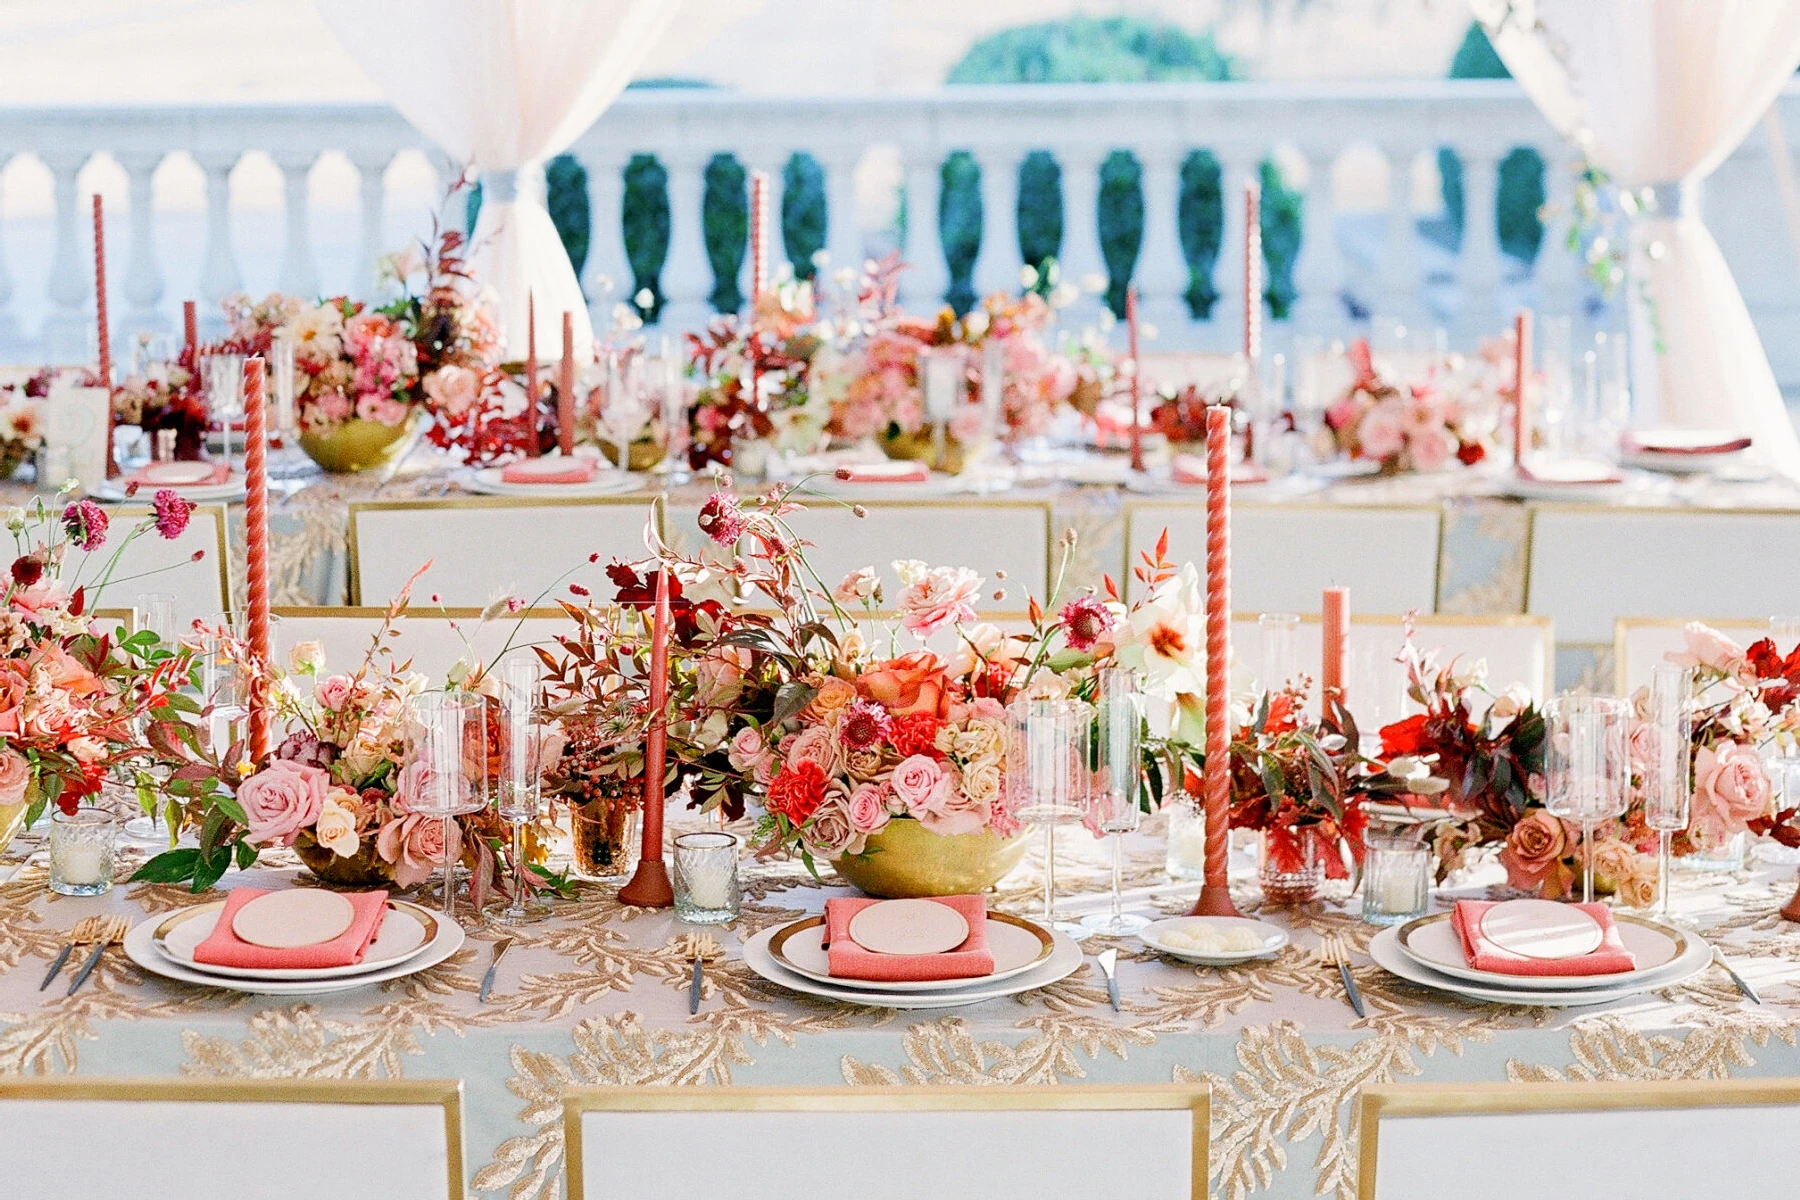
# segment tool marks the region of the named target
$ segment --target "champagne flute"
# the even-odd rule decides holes
[[[1141,742],[1143,719],[1142,696],[1137,672],[1114,667],[1099,673],[1096,713],[1095,768],[1088,796],[1092,827],[1108,836],[1111,843],[1111,906],[1108,914],[1089,914],[1080,923],[1093,931],[1116,936],[1134,934],[1150,923],[1148,917],[1122,912],[1123,834],[1136,830],[1142,817],[1139,804],[1142,776]]]
[[[1292,613],[1264,613],[1258,616],[1259,649],[1257,691],[1263,693],[1274,693],[1288,686],[1299,673],[1298,640],[1300,617]]]
[[[156,637],[158,649],[175,652],[177,639],[176,622],[176,597],[168,593],[141,593],[135,597],[133,606],[141,629],[149,631]],[[167,840],[166,831],[160,818],[160,805],[153,803],[145,813],[125,821],[121,829],[124,836],[136,841],[160,844]],[[162,768],[156,768],[153,773],[162,774]],[[128,780],[130,772],[126,771],[123,776]]]
[[[1693,669],[1664,663],[1653,666],[1646,718],[1649,745],[1643,766],[1643,789],[1646,825],[1658,832],[1658,918],[1670,920],[1669,894],[1671,835],[1688,827],[1691,792],[1691,698]]]
[[[499,682],[499,742],[500,769],[496,812],[510,824],[513,851],[514,885],[511,901],[497,917],[502,923],[517,925],[543,914],[544,908],[527,904],[524,828],[540,815],[541,752],[543,727],[538,718],[540,671],[537,659],[518,654],[501,663]]]
[[[1627,724],[1628,702],[1612,696],[1572,695],[1557,698],[1548,704],[1549,741],[1546,749],[1547,807],[1552,816],[1580,822],[1583,830],[1583,903],[1593,902],[1593,833],[1596,822],[1620,816],[1626,810],[1628,783]]]
[[[405,738],[406,765],[401,782],[411,812],[441,820],[441,858],[444,869],[443,910],[447,919],[456,920],[454,893],[456,860],[459,856],[460,836],[455,827],[455,818],[485,808],[485,699],[438,691],[415,696]]]
[[[1091,715],[1086,704],[1076,700],[1025,699],[1015,707],[1016,749],[1022,767],[1015,775],[1022,792],[1015,810],[1021,820],[1039,823],[1044,829],[1043,923],[1079,941],[1092,931],[1078,923],[1055,918],[1056,827],[1060,822],[1080,819],[1079,803],[1086,795],[1087,752]]]

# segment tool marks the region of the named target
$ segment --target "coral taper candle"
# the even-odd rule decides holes
[[[757,170],[752,173],[750,209],[750,253],[752,268],[752,308],[758,302],[768,285],[767,240],[767,210],[769,179],[767,171]]]
[[[1142,472],[1145,468],[1142,454],[1141,435],[1141,369],[1139,343],[1138,293],[1135,285],[1130,285],[1126,293],[1126,316],[1128,336],[1128,350],[1131,363],[1131,379],[1130,386],[1131,408],[1130,443],[1131,469]]]
[[[1262,306],[1263,302],[1260,185],[1253,179],[1245,186],[1245,218],[1243,275],[1244,301],[1243,353],[1250,370],[1255,372],[1261,354]]]
[[[190,299],[183,302],[184,343],[183,350],[184,360],[191,370],[197,370],[197,356],[198,350],[196,302]]]
[[[668,696],[668,661],[671,614],[667,566],[659,566],[653,622],[649,693],[649,727],[645,751],[644,806],[642,822],[642,847],[635,875],[617,893],[621,902],[640,907],[671,907],[674,902],[673,890],[662,855],[666,757],[666,727]]]
[[[251,653],[265,670],[259,671],[248,698],[249,758],[260,767],[271,751],[271,720],[266,670],[272,662],[269,581],[269,537],[267,499],[265,362],[261,356],[246,359],[243,375],[246,440],[245,462],[246,484],[246,596],[248,611],[247,627]]]
[[[537,350],[535,334],[535,301],[534,292],[528,290],[528,321],[526,379],[526,391],[527,395],[526,414],[528,432],[527,455],[536,458],[540,453],[538,415],[539,381]]]
[[[94,244],[99,387],[106,388],[108,395],[107,427],[105,451],[106,473],[109,479],[119,474],[114,454],[112,391],[113,378],[112,373],[104,235],[103,202],[100,193],[93,193],[92,206]]]
[[[1205,826],[1204,883],[1192,915],[1238,916],[1228,889],[1230,782],[1230,465],[1231,415],[1229,408],[1217,404],[1206,409],[1207,465],[1205,582],[1206,586],[1206,667],[1205,758],[1202,785]]]
[[[562,331],[563,345],[558,388],[558,445],[560,453],[566,458],[573,454],[574,446],[576,405],[574,396],[576,377],[573,338],[572,312],[565,310],[562,319]]]
[[[1322,603],[1321,690],[1326,697],[1334,694],[1341,704],[1345,698],[1344,679],[1346,651],[1349,629],[1349,600],[1348,587],[1335,586],[1324,589]]]
[[[1515,467],[1522,471],[1531,442],[1532,422],[1528,397],[1528,386],[1531,358],[1532,314],[1530,310],[1520,310],[1515,319],[1514,359],[1515,373],[1515,408],[1514,419]]]

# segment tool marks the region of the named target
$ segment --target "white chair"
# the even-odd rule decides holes
[[[220,504],[196,507],[183,534],[171,541],[149,531],[125,546],[109,573],[112,580],[99,596],[100,606],[111,609],[131,607],[140,593],[163,593],[174,595],[177,624],[184,629],[197,619],[212,622],[230,609],[230,572],[226,533],[226,508]],[[112,532],[107,544],[90,554],[74,549],[65,564],[64,581],[79,582],[92,590],[127,531],[153,511],[145,505],[122,505],[109,508]]]
[[[482,623],[479,608],[440,608],[415,602],[415,606],[393,624],[397,636],[387,641],[396,661],[410,661],[413,669],[440,683],[456,663],[467,658],[492,668],[501,654],[527,653],[532,645],[550,646],[557,635],[574,631],[574,622],[559,608],[528,609],[516,614],[502,614]],[[292,646],[312,640],[324,647],[327,672],[351,672],[363,661],[386,610],[359,608],[274,608],[273,647],[278,663],[285,663]]]
[[[1232,600],[1235,611],[1314,611],[1325,586],[1349,586],[1353,605],[1365,611],[1391,613],[1435,610],[1442,521],[1439,507],[1420,507],[1234,504],[1232,510]],[[1153,548],[1165,528],[1169,536],[1169,559],[1205,567],[1205,514],[1204,499],[1189,501],[1126,501],[1126,561],[1121,583],[1130,598],[1144,590],[1133,573],[1142,552]]]
[[[603,597],[612,593],[603,568],[614,559],[636,561],[650,557],[643,534],[652,509],[649,497],[637,496],[570,500],[487,498],[447,501],[356,502],[348,507],[351,604],[385,605],[427,561],[431,566],[412,589],[415,603],[436,595],[444,605],[480,607],[503,591],[537,607],[568,596],[568,583],[577,582]]]
[[[1628,1196],[1635,1200],[1698,1200],[1703,1197],[1794,1197],[1800,1194],[1791,1162],[1774,1148],[1787,1144],[1800,1117],[1800,1079],[1737,1079],[1642,1082],[1419,1084],[1368,1088],[1361,1094],[1359,1200],[1511,1200],[1531,1196]]]
[[[1615,622],[1614,643],[1614,685],[1618,694],[1626,695],[1650,683],[1652,667],[1666,661],[1669,653],[1682,650],[1685,644],[1682,630],[1689,620],[1698,620],[1746,647],[1769,634],[1769,622],[1765,621],[1700,618],[1620,618]],[[1784,653],[1792,648],[1784,644],[1780,647]]]
[[[1138,1087],[898,1087],[849,1089],[641,1088],[574,1089],[564,1094],[568,1200],[619,1200],[634,1196],[730,1197],[734,1200],[789,1200],[799,1183],[811,1195],[857,1196],[859,1200],[1039,1200],[1044,1197],[1129,1196],[1136,1200],[1206,1200],[1209,1104],[1206,1088],[1155,1084]]]
[[[20,1197],[129,1195],[136,1200],[319,1200],[463,1200],[461,1082],[454,1080],[334,1080],[0,1078],[0,1123],[7,1131],[5,1192]]]
[[[1760,620],[1795,608],[1792,563],[1800,559],[1800,511],[1680,510],[1600,507],[1576,505],[1536,505],[1530,513],[1527,612],[1553,616],[1565,645],[1608,646],[1619,617],[1679,617],[1700,612],[1743,621]]]

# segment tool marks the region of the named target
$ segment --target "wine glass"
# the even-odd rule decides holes
[[[271,449],[267,459],[268,476],[274,479],[296,479],[321,474],[322,470],[299,445],[300,433],[297,410],[297,383],[294,341],[286,334],[278,334],[272,339],[268,353],[271,419],[269,423]]]
[[[1658,832],[1658,890],[1657,915],[1665,921],[1670,919],[1669,892],[1671,837],[1688,826],[1691,794],[1691,713],[1692,669],[1668,663],[1654,665],[1645,717],[1647,747],[1642,757],[1642,784],[1646,825]]]
[[[233,422],[245,415],[243,392],[244,356],[235,354],[215,354],[210,356],[207,363],[208,397],[210,416],[219,422],[223,448],[223,461],[229,466],[232,458]]]
[[[1257,691],[1263,693],[1274,693],[1284,688],[1299,674],[1298,635],[1301,617],[1292,613],[1264,613],[1258,616],[1259,649]]]
[[[454,896],[455,869],[460,843],[454,818],[481,810],[486,804],[485,701],[482,697],[435,691],[415,697],[405,739],[405,766],[401,782],[405,806],[414,814],[438,818],[441,823],[441,853],[444,870],[443,911],[448,920],[456,920]]]
[[[1088,795],[1091,825],[1110,839],[1112,856],[1110,913],[1087,915],[1080,924],[1096,932],[1118,936],[1134,934],[1150,923],[1147,917],[1122,912],[1122,835],[1136,830],[1142,817],[1139,805],[1142,775],[1141,741],[1143,720],[1142,692],[1137,672],[1114,667],[1099,672],[1095,725],[1094,764]]]
[[[1629,765],[1627,752],[1629,707],[1626,701],[1612,696],[1577,695],[1560,697],[1546,705],[1550,738],[1546,749],[1547,809],[1554,816],[1582,824],[1584,856],[1583,903],[1593,902],[1593,830],[1596,822],[1622,815],[1627,805]]]
[[[134,607],[140,629],[148,631],[155,636],[159,649],[174,651],[176,643],[176,597],[167,593],[143,593],[135,596]],[[166,833],[160,817],[160,807],[152,803],[145,813],[127,820],[120,830],[130,840],[159,844],[166,840]]]
[[[499,816],[510,823],[513,852],[514,886],[511,901],[497,917],[502,923],[517,925],[543,914],[545,908],[527,903],[524,831],[526,824],[540,816],[541,752],[544,728],[538,714],[540,671],[537,659],[516,654],[501,664],[499,675],[499,771],[496,809]]]
[[[1045,862],[1042,917],[1045,924],[1079,941],[1092,931],[1078,923],[1058,920],[1055,915],[1055,835],[1057,824],[1082,818],[1080,801],[1085,798],[1091,713],[1086,704],[1076,700],[1024,699],[1015,706],[1015,749],[1020,767],[1014,776],[1019,793],[1015,811],[1019,819],[1043,826]]]

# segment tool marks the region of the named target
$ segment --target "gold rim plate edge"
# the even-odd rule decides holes
[[[783,967],[794,970],[805,978],[816,979],[816,973],[799,969],[785,955],[782,950],[789,939],[801,932],[825,924],[825,917],[820,915],[800,919],[780,928],[771,938],[768,947],[770,955]],[[1040,941],[1040,953],[1030,963],[1017,969],[1017,974],[1041,965],[1053,954],[1055,946],[1054,938],[1040,926],[1030,920],[999,912],[988,912],[986,918],[1027,930]],[[945,981],[947,987],[953,984],[975,984],[993,976],[977,976],[955,981]],[[832,980],[843,983],[858,983],[867,981]]]
[[[1671,965],[1688,952],[1689,944],[1686,932],[1676,927],[1633,914],[1613,913],[1614,922],[1625,922],[1653,930],[1671,938],[1675,945],[1675,952],[1667,962],[1640,971],[1658,971]],[[1428,925],[1451,920],[1453,913],[1427,914],[1401,925],[1395,929],[1395,941],[1410,955],[1414,954],[1408,940],[1412,932]],[[1618,979],[1640,972],[1635,970],[1629,973],[1614,973],[1610,975],[1566,976],[1561,978]],[[1525,979],[1529,976],[1507,976],[1497,972],[1483,972],[1501,979]],[[1431,967],[1429,960],[1420,960],[1422,965]]]
[[[206,913],[223,908],[225,901],[219,900],[191,906],[170,914],[156,926],[151,935],[152,944],[157,951],[178,964],[197,970],[205,970],[204,965],[194,964],[180,958],[169,951],[165,944],[166,936],[179,926]],[[404,911],[420,923],[426,935],[414,951],[414,955],[424,952],[437,938],[439,931],[437,919],[430,911],[410,901],[391,898],[386,903],[397,911]],[[398,959],[370,965],[369,970],[381,969],[385,965],[397,965],[406,959]]]

